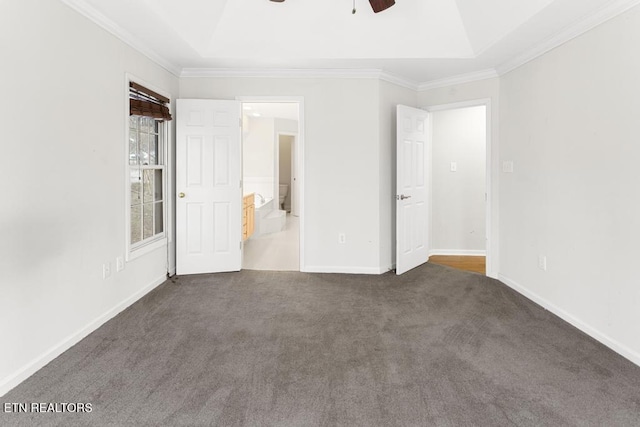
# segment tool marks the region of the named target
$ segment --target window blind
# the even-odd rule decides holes
[[[160,121],[170,121],[172,118],[168,105],[171,100],[134,82],[130,82],[129,99],[130,111],[130,115],[134,115],[150,117]]]

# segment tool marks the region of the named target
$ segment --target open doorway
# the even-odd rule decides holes
[[[430,107],[432,164],[431,169],[432,196],[431,211],[431,243],[430,262],[470,271],[486,274],[487,270],[489,250],[489,219],[488,187],[489,135],[488,106],[481,101],[464,104]]]
[[[244,241],[242,269],[259,270],[300,271],[301,262],[300,209],[301,188],[300,183],[300,102],[255,102],[248,100],[242,102],[243,126],[242,144],[243,184],[243,193],[246,204],[253,203],[253,215],[250,230]]]

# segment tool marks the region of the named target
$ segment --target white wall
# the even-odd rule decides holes
[[[3,62],[0,81],[2,129],[2,143],[0,192],[4,200],[0,206],[0,334],[2,341],[0,355],[0,396],[164,279],[167,271],[167,248],[162,248],[126,264],[122,272],[115,272],[115,258],[125,253],[125,121],[127,117],[125,73],[130,72],[156,88],[175,97],[178,87],[177,79],[59,1],[17,0],[0,2],[0,42]],[[111,262],[112,277],[102,280],[102,264]]]
[[[275,183],[274,179],[275,173],[274,137],[275,133],[274,126],[274,120],[271,118],[256,118],[250,117],[243,122],[246,124],[243,134],[243,189],[245,194],[254,193],[258,193],[266,199],[274,199],[274,188]]]
[[[450,110],[436,111],[431,114],[432,134],[431,180],[432,186],[432,219],[431,250],[433,254],[449,255],[453,254],[468,255],[480,255],[485,253],[486,241],[485,209],[486,147],[486,106],[476,106]],[[451,162],[456,162],[456,171],[451,170]]]
[[[304,204],[304,263],[301,267],[307,271],[318,271],[380,273],[379,247],[380,241],[378,210],[379,181],[378,168],[379,157],[378,114],[378,79],[251,78],[183,78],[180,82],[180,97],[187,98],[233,99],[239,96],[304,96]],[[338,244],[338,234],[346,233],[346,244]]]
[[[243,140],[243,167],[245,176],[268,177],[273,177],[274,173],[274,120],[267,118],[249,118],[249,131],[245,133]]]
[[[501,249],[499,245],[499,183],[500,177],[499,152],[500,148],[499,133],[499,119],[500,81],[497,77],[474,82],[426,90],[418,92],[418,106],[428,109],[439,106],[473,102],[480,100],[488,100],[490,104],[487,110],[487,121],[489,126],[490,146],[487,150],[491,166],[489,170],[491,186],[488,190],[491,213],[489,220],[490,227],[487,233],[490,238],[487,257],[487,275],[491,277],[498,277],[499,267],[499,256]]]
[[[501,277],[505,281],[628,357],[640,365],[640,275],[637,266],[640,255],[640,202],[638,186],[640,182],[640,131],[640,54],[640,7],[635,8],[502,77],[501,86],[501,159],[514,161],[514,173],[501,175],[500,214]],[[548,264],[546,273],[537,267],[539,255],[546,255]]]
[[[298,122],[294,120],[268,117],[251,117],[244,114],[243,119],[243,188],[244,194],[257,193],[268,199],[278,198],[279,189],[275,177],[277,172],[275,163],[277,159],[275,153],[277,136],[279,132],[298,134]]]
[[[380,231],[380,242],[379,253],[380,265],[384,272],[395,267],[396,249],[396,203],[395,199],[396,189],[396,108],[398,104],[416,107],[417,99],[416,91],[398,86],[384,81],[379,81],[379,110],[380,118],[379,135],[380,139],[379,162],[379,193],[378,208],[376,213],[379,217]]]

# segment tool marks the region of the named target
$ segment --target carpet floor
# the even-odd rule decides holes
[[[494,279],[437,265],[427,264],[398,277],[390,273],[378,276],[245,271],[238,273],[173,277],[2,397],[1,402],[86,402],[93,404],[91,413],[0,413],[0,425],[22,426],[77,425],[118,426],[553,426],[640,426],[640,368]]]

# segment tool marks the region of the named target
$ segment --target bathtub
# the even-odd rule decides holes
[[[272,205],[273,198],[263,198],[255,194],[254,199],[254,203],[256,211],[262,209],[262,210],[273,209],[273,203]]]
[[[268,198],[263,201],[259,197],[255,197],[255,229],[254,236],[258,236],[266,234],[279,232],[284,229],[286,222],[286,211],[277,209],[277,205],[273,198]]]

